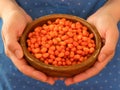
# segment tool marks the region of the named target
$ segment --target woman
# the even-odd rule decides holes
[[[87,2],[84,0],[57,0],[53,2],[53,0],[44,0],[46,1],[40,0],[36,0],[32,1],[28,0],[25,1],[21,0],[1,0],[0,7],[0,15],[3,21],[2,30],[2,38],[4,45],[4,49],[6,54],[9,58],[10,60],[7,59],[3,52],[0,56],[2,60],[0,61],[1,63],[1,72],[2,78],[1,87],[2,89],[6,88],[6,90],[16,90],[20,89],[24,90],[33,90],[33,89],[37,90],[41,88],[42,87],[47,90],[52,89],[58,90],[59,89],[76,89],[81,87],[85,90],[89,90],[87,89],[91,86],[88,86],[88,88],[82,84],[83,86],[75,84],[76,83],[84,81],[98,74],[108,63],[113,57],[115,53],[116,47],[118,40],[119,31],[118,30],[117,24],[120,18],[120,11],[119,3],[120,5],[120,0],[111,0],[107,1],[103,0],[87,0]],[[65,87],[61,82],[57,81],[56,85],[52,86],[52,87],[43,83],[41,82],[44,82],[52,85],[55,84],[56,78],[50,77],[41,72],[36,70],[28,65],[24,59],[22,50],[18,42],[18,40],[22,33],[26,25],[34,19],[47,14],[51,14],[52,13],[62,13],[71,14],[87,19],[88,22],[95,25],[99,32],[105,44],[102,48],[97,61],[93,67],[86,71],[75,76],[74,77],[65,79],[64,81],[67,86],[74,84],[76,85],[74,85],[69,87]],[[62,86],[62,88],[57,88],[57,84],[58,85]],[[93,90],[97,88],[95,84],[94,89],[90,88]],[[103,88],[102,86],[99,88]],[[7,83],[4,85],[2,84]],[[25,76],[30,76],[28,77]],[[93,80],[95,79],[94,77]],[[37,81],[42,81],[40,82]],[[96,83],[98,82],[97,80]]]

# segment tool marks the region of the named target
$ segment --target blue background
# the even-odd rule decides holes
[[[104,70],[103,70],[97,75],[85,81],[66,87],[63,82],[64,81],[57,81],[57,83],[53,86],[51,86],[45,83],[35,80],[24,75],[20,72],[18,70],[13,64],[9,58],[5,56],[3,44],[2,42],[1,35],[0,33],[0,90],[120,90],[120,50],[120,37],[117,46],[116,53],[114,57],[110,63],[106,66]],[[82,17],[86,19],[87,17],[93,13],[100,7],[105,3],[105,0],[99,0],[99,2],[98,4],[98,0],[86,0],[89,2],[84,1],[79,3],[79,0],[64,0],[54,1],[54,3],[50,0],[38,0],[42,2],[43,3],[36,3],[39,1],[35,0],[32,2],[29,1],[31,0],[17,0],[18,4],[25,9],[25,10],[28,14],[32,16],[33,20],[34,19],[40,16],[42,16],[47,14],[56,13],[61,13],[74,14],[74,15]],[[2,26],[2,21],[0,18],[0,29]],[[75,8],[78,7],[73,4],[75,4],[81,7],[79,8]],[[120,29],[120,22],[118,25],[119,31]],[[84,2],[87,3],[87,6],[84,6]],[[65,6],[69,4],[69,8]],[[33,7],[28,7],[31,5]],[[61,8],[57,8],[60,6],[61,6]],[[46,5],[46,8],[42,8],[45,7]],[[69,2],[66,1],[70,1],[71,2]],[[56,7],[53,6],[56,5]],[[84,9],[82,8],[83,6],[84,8]],[[48,2],[50,3],[45,3]],[[52,5],[53,4],[55,5]],[[39,6],[41,7],[38,7]]]

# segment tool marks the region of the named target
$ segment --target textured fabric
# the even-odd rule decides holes
[[[13,64],[9,58],[7,58],[4,52],[2,40],[0,34],[0,90],[120,90],[120,54],[119,56],[120,48],[120,39],[117,46],[117,48],[116,53],[112,61],[107,65],[105,69],[101,71],[98,75],[87,80],[70,86],[66,87],[63,82],[64,81],[57,81],[55,85],[51,86],[47,84],[33,79],[24,75],[20,72],[18,70]],[[75,15],[86,19],[89,16],[93,13],[100,7],[105,3],[105,0],[17,0],[18,4],[23,8],[24,8],[27,13],[34,19],[44,15],[55,13],[63,13]],[[2,22],[0,19],[0,29],[2,26]],[[118,26],[120,30],[120,25],[118,25]]]

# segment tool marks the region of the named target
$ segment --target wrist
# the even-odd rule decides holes
[[[9,13],[11,13],[15,11],[17,11],[19,6],[16,4],[15,0],[1,0],[0,7],[0,17],[3,18],[9,15]]]
[[[104,8],[108,14],[112,16],[116,22],[119,22],[120,18],[120,0],[108,0],[108,1],[104,6]]]

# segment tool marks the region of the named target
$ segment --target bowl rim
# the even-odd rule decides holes
[[[89,23],[84,19],[77,16],[72,15],[68,14],[50,14],[48,15],[42,16],[36,19],[27,25],[24,31],[23,32],[22,36],[20,38],[20,43],[22,47],[25,58],[30,59],[26,61],[30,62],[28,61],[31,60],[29,61],[34,62],[39,65],[46,69],[48,68],[52,70],[54,69],[56,71],[63,71],[77,69],[85,67],[86,67],[90,62],[91,64],[94,58],[94,62],[98,59],[96,58],[98,55],[100,51],[101,47],[101,38],[99,33],[95,27],[95,26]],[[75,20],[80,22],[84,25],[88,27],[88,29],[92,30],[93,34],[94,32],[96,44],[96,49],[92,55],[92,58],[91,56],[86,60],[79,64],[72,65],[68,66],[60,66],[48,65],[42,62],[36,58],[32,55],[30,53],[27,49],[25,41],[27,37],[25,37],[29,32],[29,28],[33,28],[41,21],[43,21],[47,19],[48,20],[52,19],[53,18],[65,18],[69,20]]]

